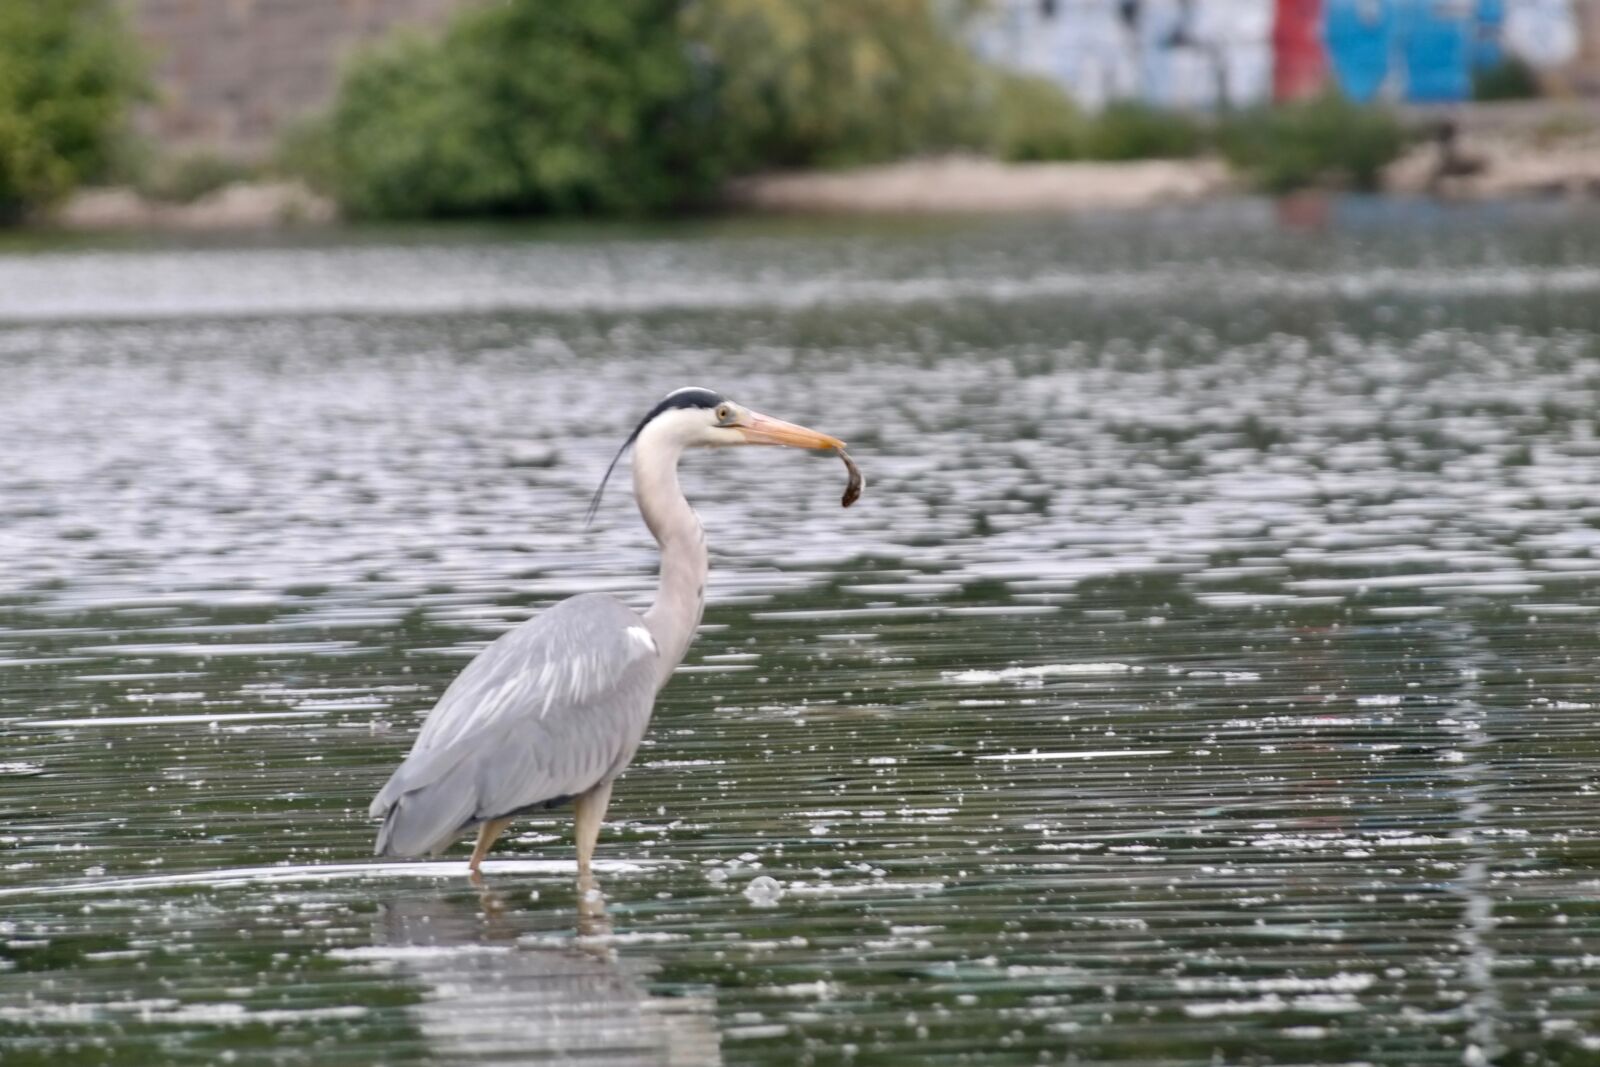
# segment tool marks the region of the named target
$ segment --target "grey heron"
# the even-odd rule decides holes
[[[475,879],[492,844],[516,815],[573,801],[579,876],[586,878],[614,781],[630,763],[643,738],[656,697],[686,653],[702,617],[708,561],[704,530],[678,484],[678,459],[690,447],[761,444],[843,452],[843,443],[834,437],[755,412],[706,389],[689,387],[668,394],[643,418],[612,461],[591,504],[591,516],[618,461],[631,444],[636,502],[661,551],[659,587],[654,604],[641,614],[609,594],[587,593],[565,599],[499,637],[465,667],[429,713],[408,755],[372,802],[369,815],[383,820],[374,851],[381,856],[414,856],[439,852],[470,827],[479,828],[469,867]],[[854,464],[847,504],[860,491]]]

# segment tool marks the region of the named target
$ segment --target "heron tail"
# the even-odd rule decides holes
[[[388,797],[389,787],[373,802],[372,815],[384,817],[374,846],[374,854],[380,856],[415,857],[441,852],[472,822],[476,804],[476,797],[471,784],[446,778]]]

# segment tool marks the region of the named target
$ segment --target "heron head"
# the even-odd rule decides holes
[[[590,519],[596,511],[607,480],[624,452],[637,443],[640,448],[666,448],[711,447],[760,444],[820,450],[842,450],[845,444],[837,438],[744,407],[711,390],[698,387],[685,387],[668,394],[647,413],[624,443],[608,468],[589,510]]]

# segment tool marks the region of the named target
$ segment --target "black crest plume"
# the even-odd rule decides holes
[[[650,422],[666,411],[684,408],[712,409],[724,402],[724,398],[713,390],[697,387],[685,387],[670,393],[652,408],[641,420],[623,444],[609,465],[592,499],[585,518],[585,528],[590,525],[600,505],[605,487],[617,463]]]

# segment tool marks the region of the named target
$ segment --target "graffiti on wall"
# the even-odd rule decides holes
[[[1097,109],[1114,100],[1135,99],[1166,108],[1205,108],[1301,98],[1334,87],[1357,101],[1451,102],[1470,98],[1475,74],[1515,58],[1535,69],[1559,68],[1577,56],[1582,42],[1572,0],[1011,0],[996,4],[975,31],[974,46],[986,59],[1055,81],[1085,108]]]

